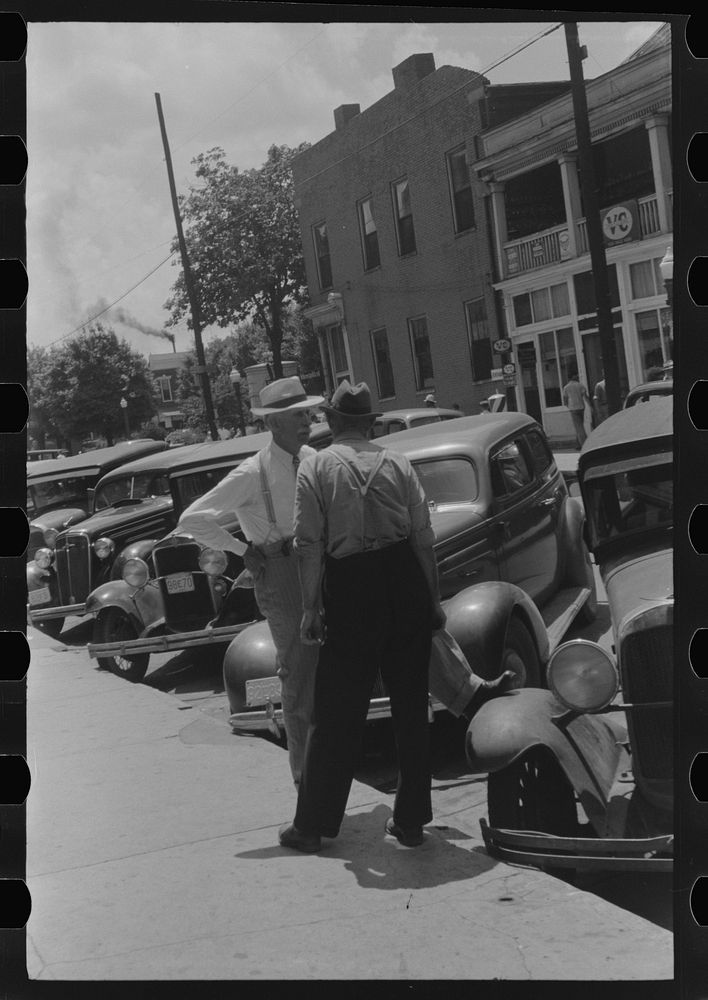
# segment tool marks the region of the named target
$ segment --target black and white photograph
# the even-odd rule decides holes
[[[671,15],[568,14],[425,8],[421,20],[30,20],[27,25],[27,522],[27,761],[32,782],[26,805],[27,979],[36,982],[498,981],[540,983],[671,983],[675,974],[674,435],[674,126],[672,36],[686,21]]]

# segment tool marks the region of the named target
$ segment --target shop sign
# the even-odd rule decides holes
[[[603,235],[607,246],[635,240],[640,236],[639,229],[639,220],[638,209],[636,200],[632,200],[615,205],[603,212],[601,218]]]
[[[506,249],[507,266],[509,274],[516,274],[519,270],[519,260],[518,247],[510,247]]]
[[[558,232],[559,249],[561,261],[567,259],[571,256],[570,243],[570,235],[568,229],[563,229]]]
[[[502,368],[492,368],[490,375],[491,380],[500,380],[503,376],[503,372]]]
[[[512,375],[505,375],[503,381],[505,386],[512,386],[516,385],[516,374]]]
[[[509,363],[504,365],[502,369],[504,376],[508,376],[516,374],[516,367],[514,363]]]
[[[511,344],[510,340],[506,339],[500,339],[496,341],[492,345],[494,353],[508,353],[511,349]]]

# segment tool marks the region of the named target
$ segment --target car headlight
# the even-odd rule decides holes
[[[149,578],[149,570],[145,561],[139,558],[134,557],[126,560],[121,571],[122,579],[131,586],[138,587],[143,587]]]
[[[103,560],[109,558],[111,554],[115,551],[115,543],[110,538],[102,537],[96,540],[93,544],[93,548],[98,558]]]
[[[56,539],[59,533],[58,529],[52,528],[48,528],[44,530],[43,535],[46,546],[47,546],[53,549],[55,545]]]
[[[52,549],[42,547],[36,550],[34,558],[35,563],[41,568],[45,569],[51,566],[54,560],[54,553]]]
[[[574,639],[559,646],[550,658],[547,668],[548,687],[563,705],[575,711],[591,713],[601,711],[611,703],[619,688],[618,672],[612,656],[596,643],[581,639]]]
[[[211,576],[216,576],[224,573],[228,564],[227,556],[223,551],[210,548],[206,548],[201,553],[199,559],[199,567],[205,573]]]

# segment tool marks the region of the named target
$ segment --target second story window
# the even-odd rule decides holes
[[[483,297],[469,301],[465,305],[472,365],[472,376],[474,381],[485,381],[491,378],[493,357],[491,336],[485,302]]]
[[[454,151],[447,156],[448,171],[455,232],[460,233],[474,228],[475,222],[472,189],[469,169],[466,160],[466,152],[464,147]]]
[[[418,391],[434,387],[434,376],[426,316],[408,319],[409,332],[414,365],[416,387]]]
[[[162,402],[171,402],[173,398],[171,384],[171,376],[163,376],[158,379]]]
[[[379,399],[395,396],[395,387],[393,371],[386,328],[381,328],[371,332],[371,338],[372,350],[378,385]]]
[[[358,208],[360,229],[365,270],[373,269],[380,264],[379,246],[377,229],[373,213],[373,201],[370,197],[359,202]]]
[[[332,275],[329,246],[326,222],[321,223],[313,226],[313,236],[320,288],[323,290],[332,287]]]
[[[416,251],[416,244],[411,204],[409,184],[407,178],[393,184],[394,206],[398,240],[399,256],[407,255]]]

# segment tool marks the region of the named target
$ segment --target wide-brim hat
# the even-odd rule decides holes
[[[321,408],[328,414],[338,414],[346,417],[367,419],[381,416],[383,412],[374,412],[371,408],[371,395],[367,384],[363,382],[353,386],[345,378],[336,389],[329,403],[323,404]]]
[[[251,412],[256,416],[260,416],[310,408],[318,406],[324,402],[324,396],[308,396],[299,377],[293,376],[276,380],[265,385],[259,394],[260,406],[251,406]]]

